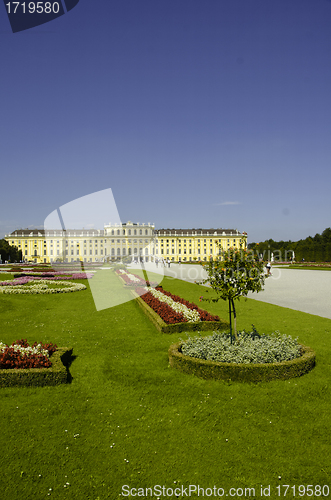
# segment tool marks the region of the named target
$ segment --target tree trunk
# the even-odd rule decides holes
[[[232,305],[232,309],[234,318],[234,336],[236,340],[237,342],[238,340],[238,339],[236,327],[236,312],[233,298],[231,298]]]
[[[233,341],[232,334],[232,319],[231,302],[231,298],[229,298],[229,317],[230,329],[230,333],[231,343],[232,345],[232,339]]]

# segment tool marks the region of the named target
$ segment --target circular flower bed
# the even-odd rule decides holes
[[[312,369],[315,364],[315,352],[308,347],[299,344],[297,340],[285,335],[280,335],[277,331],[272,335],[259,335],[255,330],[251,333],[241,332],[238,336],[238,341],[232,343],[229,334],[216,332],[211,336],[203,338],[199,337],[180,342],[171,346],[169,350],[169,360],[171,366],[183,372],[193,374],[206,379],[218,379],[247,382],[256,382],[277,379],[286,379],[303,375]]]
[[[5,294],[45,294],[66,293],[80,291],[86,289],[85,285],[78,283],[74,283],[66,281],[58,281],[54,282],[47,280],[33,280],[27,279],[24,283],[23,279],[20,283],[14,284],[16,283],[12,281],[0,282],[0,293]]]

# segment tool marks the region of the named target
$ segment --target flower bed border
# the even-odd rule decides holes
[[[189,322],[185,322],[170,324],[165,323],[155,311],[134,291],[132,289],[131,292],[136,300],[136,302],[150,320],[158,330],[162,333],[166,333],[170,334],[178,332],[189,331],[207,331],[223,329],[229,329],[229,323],[223,320],[219,321],[211,321]]]
[[[71,356],[73,349],[71,348],[59,348],[52,354],[51,358],[52,366],[48,368],[12,369],[0,369],[0,388],[9,387],[32,387],[53,386],[65,383],[68,381],[68,369],[67,371],[68,360]]]
[[[249,364],[237,363],[227,363],[217,362],[195,358],[182,354],[180,350],[183,341],[179,342],[171,345],[168,352],[170,366],[175,369],[187,374],[192,374],[204,379],[210,379],[241,382],[251,382],[255,383],[276,380],[284,380],[301,376],[313,369],[316,363],[316,352],[310,347],[301,345],[303,352],[302,356],[291,360],[278,363]]]

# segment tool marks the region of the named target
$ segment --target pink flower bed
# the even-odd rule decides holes
[[[147,280],[147,282],[139,276],[131,272],[129,273],[119,271],[121,270],[116,270],[115,273],[123,279],[127,285],[134,286],[147,286],[157,286],[157,282],[151,282]],[[129,275],[130,275],[134,276],[135,280],[136,281],[131,280]]]
[[[5,286],[9,285],[13,286],[18,285],[23,285],[33,280],[48,280],[52,281],[61,280],[59,281],[68,280],[74,280],[89,279],[93,277],[93,273],[74,273],[70,276],[63,276],[63,274],[67,274],[69,273],[57,272],[51,272],[47,273],[44,273],[37,275],[29,272],[29,276],[23,276],[16,278],[12,281],[0,282],[0,286]]]

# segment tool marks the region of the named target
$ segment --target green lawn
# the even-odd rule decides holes
[[[302,378],[256,385],[207,381],[169,369],[167,353],[168,346],[186,334],[161,335],[149,321],[135,302],[131,301],[97,312],[89,289],[76,293],[50,296],[0,295],[1,327],[1,341],[8,343],[20,338],[56,343],[62,347],[73,347],[75,358],[70,368],[72,383],[58,387],[1,389],[1,493],[0,498],[6,500],[42,500],[46,498],[88,500],[119,499],[123,484],[135,488],[145,488],[159,485],[171,488],[198,485],[203,488],[223,487],[226,494],[230,488],[255,488],[256,495],[249,498],[261,498],[260,487],[271,485],[270,498],[279,498],[276,485],[331,485],[330,415],[331,411],[331,320],[252,300],[242,301],[237,305],[238,328],[249,328],[253,322],[259,331],[268,333],[275,330],[292,335],[317,351],[317,367]],[[200,295],[211,296],[212,290],[166,277],[163,281],[164,288],[196,303]],[[227,303],[204,303],[198,304],[212,313],[227,317]],[[231,498],[246,498],[240,494]],[[202,498],[193,494],[189,498]]]

